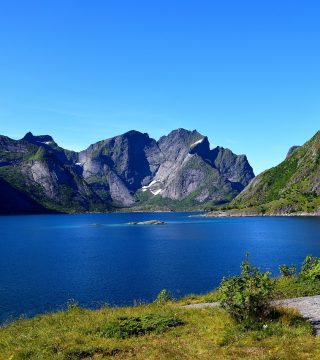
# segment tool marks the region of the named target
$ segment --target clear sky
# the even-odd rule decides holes
[[[156,138],[178,127],[197,130],[208,136],[212,146],[219,145],[230,148],[237,153],[245,153],[257,173],[280,162],[291,145],[303,143],[319,130],[320,100],[320,2],[316,0],[144,0],[67,0],[29,1],[1,0],[0,5],[0,133],[15,138],[20,138],[29,130],[36,134],[51,134],[61,146],[79,150],[97,141],[135,128]]]

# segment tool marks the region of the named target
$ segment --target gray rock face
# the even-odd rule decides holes
[[[228,149],[218,148],[211,150],[208,138],[195,131],[188,131],[184,129],[179,129],[171,132],[168,136],[164,136],[158,141],[158,145],[163,155],[163,160],[148,189],[142,189],[151,191],[153,195],[157,195],[175,200],[182,200],[188,198],[196,202],[201,203],[207,201],[224,202],[233,197],[241,191],[254,176],[253,171],[245,156],[238,156],[234,154]]]
[[[233,183],[236,188],[241,191],[245,187],[249,184],[250,181],[254,178],[254,174],[253,170],[248,161],[246,155],[235,155],[231,150],[221,147],[217,147],[211,151],[211,160],[213,164],[219,171],[222,175],[226,177],[229,181]]]
[[[86,150],[79,153],[78,161],[82,166],[84,179],[106,200],[110,200],[121,206],[130,206],[135,202],[134,193],[145,184],[149,183],[158,169],[162,160],[162,155],[155,140],[146,135],[136,131],[130,131],[122,135],[102,141],[92,145]]]
[[[209,202],[221,203],[231,200],[245,187],[254,176],[252,169],[244,155],[237,156],[228,149],[218,147],[210,151],[209,139],[194,130],[177,129],[157,141],[151,138],[147,134],[132,130],[122,135],[106,139],[91,145],[85,150],[78,153],[60,148],[51,136],[47,135],[36,136],[29,132],[22,140],[14,140],[0,135],[0,179],[14,182],[14,187],[22,191],[34,201],[54,209],[72,211],[107,210],[110,206],[123,207],[131,207],[140,201],[140,204],[166,199],[177,202],[184,201],[187,206]]]
[[[29,198],[30,202],[37,204],[38,208],[47,208],[60,211],[88,211],[92,209],[96,206],[102,206],[101,200],[77,173],[77,166],[70,161],[66,156],[62,156],[64,150],[58,147],[50,136],[43,136],[35,137],[29,132],[23,139],[18,141],[3,137],[0,138],[0,178],[11,186],[18,192],[24,194],[24,198]]]

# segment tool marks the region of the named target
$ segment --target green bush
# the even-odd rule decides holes
[[[164,289],[160,291],[160,292],[157,296],[154,302],[154,303],[158,304],[162,304],[166,303],[171,300],[172,300],[172,298],[171,294],[168,290]]]
[[[258,268],[250,264],[248,257],[241,263],[241,273],[239,276],[235,276],[223,279],[219,291],[219,296],[220,304],[238,323],[243,322],[250,326],[268,317],[271,311],[270,302],[274,289],[274,282],[270,277],[270,272],[260,272]]]
[[[284,264],[279,266],[279,270],[282,276],[289,277],[291,277],[295,275],[296,273],[296,266],[294,265],[286,265]]]
[[[300,276],[304,279],[315,280],[319,280],[320,278],[320,258],[311,256],[307,256],[304,261],[302,265]]]
[[[119,338],[123,339],[128,338],[132,336],[136,336],[143,335],[151,333],[162,333],[170,328],[178,326],[183,325],[183,322],[174,315],[160,314],[155,313],[137,317],[132,316],[124,317],[119,317],[116,321],[112,322],[105,326],[105,328],[99,330],[99,332],[102,336]]]

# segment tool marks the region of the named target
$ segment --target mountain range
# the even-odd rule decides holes
[[[109,138],[91,145],[85,150],[77,152],[64,149],[58,145],[50,135],[35,136],[30,131],[20,140],[16,140],[0,135],[0,213],[86,212],[111,211],[120,209],[145,210],[155,210],[202,209],[230,202],[247,186],[254,177],[253,171],[245,155],[235,155],[231,150],[220,147],[211,148],[207,137],[194,130],[177,129],[162,137],[157,141],[147,134],[133,130],[121,135]]]

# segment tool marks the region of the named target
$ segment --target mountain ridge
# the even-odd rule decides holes
[[[147,134],[134,130],[96,142],[83,151],[77,152],[61,148],[50,135],[34,135],[30,132],[18,141],[5,136],[0,136],[0,178],[41,206],[50,210],[68,212],[107,211],[118,208],[159,208],[173,210],[178,208],[187,209],[197,206],[201,207],[205,204],[217,204],[230,201],[245,187],[255,175],[245,155],[235,155],[231,150],[218,147],[211,149],[208,138],[195,130],[191,131],[180,128],[173,131],[156,141]]]

